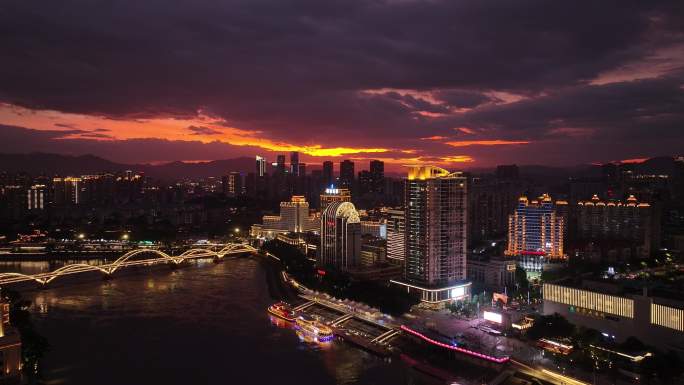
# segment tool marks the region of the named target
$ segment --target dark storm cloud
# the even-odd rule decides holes
[[[270,139],[322,144],[412,148],[418,138],[437,135],[454,136],[453,127],[473,126],[481,136],[552,136],[557,127],[617,133],[624,129],[628,138],[651,124],[666,135],[681,122],[679,114],[658,114],[656,98],[663,96],[646,82],[605,87],[589,86],[588,82],[605,72],[645,58],[666,47],[682,43],[682,1],[580,1],[572,2],[514,1],[324,1],[316,0],[212,1],[206,0],[121,2],[68,0],[37,5],[23,0],[7,0],[0,5],[0,101],[32,108],[101,115],[117,119],[156,117],[194,117],[199,110],[225,120],[227,126],[258,131]],[[418,113],[447,113],[450,107],[474,109],[462,116],[430,119]],[[490,91],[502,91],[530,98],[519,103],[502,104]],[[394,89],[429,92],[440,103],[390,90]],[[447,152],[444,144],[421,141],[422,151]],[[643,108],[657,115],[633,113]],[[364,90],[384,90],[371,95]],[[651,96],[639,98],[641,91]]]
[[[65,136],[65,131],[48,131],[27,129],[22,127],[10,126],[0,124],[0,130],[3,139],[0,143],[0,153],[13,153],[26,151],[35,152],[47,152],[72,155],[95,154],[110,160],[123,163],[145,163],[157,161],[172,161],[180,159],[191,160],[207,160],[224,159],[250,155],[260,151],[260,149],[247,146],[235,146],[219,142],[204,143],[197,141],[189,141],[169,140],[152,138],[146,139],[116,140],[94,140],[100,138],[96,133],[89,135],[79,135],[76,139],[58,140]],[[79,131],[68,134],[84,134]]]
[[[221,131],[208,127],[202,126],[196,126],[192,125],[186,128],[193,133],[190,135],[218,135],[222,133]]]
[[[433,93],[435,97],[450,106],[458,108],[473,108],[485,103],[500,101],[499,99],[480,93],[471,91],[455,90],[444,90]]]

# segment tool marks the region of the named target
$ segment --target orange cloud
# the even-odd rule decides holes
[[[443,136],[436,135],[434,136],[419,138],[422,140],[443,140],[448,139],[447,137]]]
[[[458,127],[453,129],[463,133],[473,135],[471,134],[475,134],[475,131],[467,127]]]
[[[65,113],[47,110],[31,110],[7,104],[0,104],[0,120],[3,124],[20,126],[38,130],[65,131],[64,139],[116,140],[156,138],[171,140],[199,141],[205,143],[218,141],[238,146],[252,146],[272,151],[286,152],[297,151],[316,157],[335,157],[352,154],[373,153],[381,153],[391,151],[385,148],[341,147],[326,148],[320,145],[297,145],[281,141],[274,141],[259,135],[259,132],[240,129],[226,126],[224,121],[199,113],[196,118],[190,119],[157,118],[153,119],[115,120],[99,116]],[[108,134],[96,137],[92,134],[104,131]],[[190,127],[202,127],[201,131],[188,129]]]
[[[449,145],[453,147],[479,146],[489,146],[508,145],[512,145],[529,144],[529,141],[519,141],[497,140],[474,140],[470,141],[456,141],[446,142],[445,144]]]

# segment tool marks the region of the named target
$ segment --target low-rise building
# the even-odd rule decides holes
[[[575,287],[547,283],[543,285],[543,308],[544,314],[558,313],[576,325],[594,329],[619,342],[623,341],[632,336],[637,338],[646,344],[664,350],[671,350],[684,355],[684,301],[648,295],[646,288],[640,293],[628,293],[622,284],[584,281],[581,286]]]
[[[467,267],[467,278],[474,284],[489,291],[500,292],[504,292],[507,287],[509,291],[514,288],[515,282],[516,259],[508,257],[493,257],[489,258],[483,257],[482,258],[470,255],[468,258]]]

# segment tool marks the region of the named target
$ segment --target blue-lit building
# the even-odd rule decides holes
[[[517,256],[521,266],[528,272],[541,272],[544,263],[548,260],[561,260],[566,258],[563,252],[563,231],[564,223],[563,218],[556,213],[556,206],[548,194],[544,194],[536,200],[529,200],[524,196],[520,198],[514,213],[509,216],[508,244],[506,255]],[[562,205],[566,202],[557,202]]]

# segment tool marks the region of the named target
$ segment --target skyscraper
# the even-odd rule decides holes
[[[351,195],[349,189],[343,188],[338,189],[336,188],[326,188],[320,196],[320,207],[322,212],[326,207],[332,203],[337,202],[351,202]]]
[[[382,194],[384,191],[384,162],[377,160],[371,160],[370,163],[370,192],[377,194]]]
[[[276,169],[276,173],[280,175],[284,175],[285,173],[285,155],[277,155]]]
[[[323,163],[323,183],[326,188],[329,188],[334,182],[334,177],[333,162],[331,161],[326,161],[324,162]]]
[[[222,191],[224,195],[232,197],[238,196],[242,194],[242,175],[238,172],[231,172],[223,177],[222,178]]]
[[[263,157],[257,155],[256,158],[256,176],[261,177],[263,177],[266,173],[266,159]]]
[[[55,204],[60,205],[64,205],[77,204],[81,203],[81,189],[82,179],[75,177],[67,177],[65,178],[53,178],[53,195]]]
[[[354,182],[354,162],[349,160],[345,160],[340,163],[340,176],[339,180],[340,187],[349,189],[351,190],[353,186]]]
[[[405,258],[405,213],[403,209],[391,209],[386,211],[387,241],[387,250],[386,254],[387,258],[399,262],[403,262]]]
[[[346,271],[358,265],[361,248],[361,227],[359,215],[352,203],[348,202],[336,202],[327,206],[322,215],[321,220],[321,228],[320,233],[321,243],[319,251],[319,266],[323,268],[329,267],[342,271]]]
[[[404,281],[391,281],[405,287],[409,291],[417,291],[424,303],[439,304],[446,301],[462,299],[469,296],[470,283],[466,282],[467,192],[467,179],[459,172],[452,173],[446,170],[431,166],[412,166],[409,170],[405,192],[405,264]]]
[[[37,184],[30,187],[27,192],[28,200],[28,204],[27,208],[30,210],[42,210],[45,208],[46,198],[46,186]]]
[[[290,173],[295,176],[299,175],[299,153],[295,151],[296,152],[291,152],[290,157]]]
[[[529,272],[541,272],[545,259],[564,259],[563,248],[563,219],[556,214],[555,205],[548,194],[544,194],[537,199],[531,201],[525,196],[519,198],[518,206],[513,214],[509,216],[508,242],[507,255],[518,256],[521,266]]]

